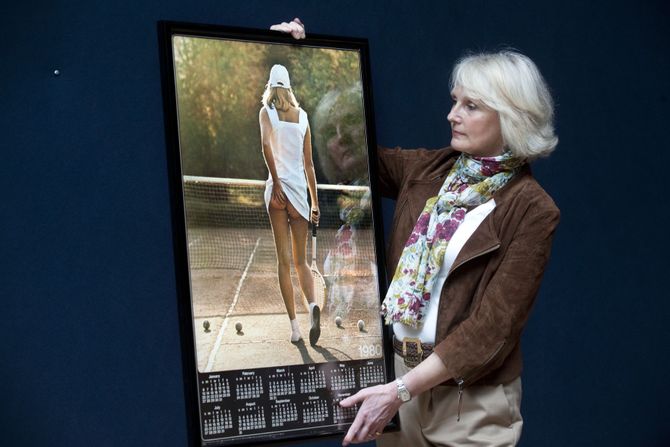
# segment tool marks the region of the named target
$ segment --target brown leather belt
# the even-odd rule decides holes
[[[393,336],[393,351],[402,357],[406,366],[412,368],[416,366],[433,352],[434,345],[427,343],[421,343],[420,339],[405,337],[402,341]]]

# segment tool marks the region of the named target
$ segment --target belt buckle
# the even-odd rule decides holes
[[[423,353],[421,342],[420,338],[405,337],[402,341],[402,348],[403,358],[406,366],[410,367],[414,367],[422,361]],[[407,343],[414,344],[416,347],[416,352],[408,354]]]

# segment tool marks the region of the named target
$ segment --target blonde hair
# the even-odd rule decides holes
[[[469,55],[458,61],[453,70],[450,82],[451,89],[458,86],[471,98],[480,101],[490,108],[498,112],[500,119],[501,131],[505,147],[518,157],[531,161],[539,157],[548,156],[557,145],[558,139],[554,133],[553,119],[554,115],[553,101],[545,81],[536,66],[531,59],[515,51],[506,50],[501,52]]]
[[[262,104],[266,107],[284,111],[289,109],[292,106],[298,108],[299,104],[291,88],[271,87],[268,84],[262,96]]]

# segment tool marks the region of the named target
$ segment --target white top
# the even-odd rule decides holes
[[[418,338],[424,343],[435,343],[436,328],[440,297],[443,286],[448,276],[449,271],[459,253],[467,241],[487,216],[492,212],[495,207],[495,203],[494,198],[490,200],[466,213],[464,220],[459,226],[453,235],[447,247],[445,254],[444,261],[437,276],[431,292],[431,298],[425,311],[424,323],[418,330],[401,323],[393,323],[393,330],[396,337],[400,340],[407,337]]]
[[[303,109],[299,108],[299,121],[296,123],[280,120],[276,108],[265,107],[272,127],[272,131],[269,137],[270,144],[278,177],[281,182],[284,191],[289,201],[293,206],[306,220],[310,220],[310,210],[307,195],[307,182],[305,177],[303,152],[305,135],[308,125],[307,114]],[[270,201],[273,183],[271,174],[269,174],[266,183],[264,198],[267,207]]]

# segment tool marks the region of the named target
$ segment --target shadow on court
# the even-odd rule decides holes
[[[311,346],[311,349],[319,353],[322,358],[329,362],[332,362],[344,360],[351,360],[351,358],[344,352],[336,348],[320,346],[318,342],[316,346]],[[310,354],[304,339],[299,342],[294,344],[294,345],[298,350],[305,364],[312,363],[317,363]],[[337,353],[337,356],[332,353],[331,350]]]

